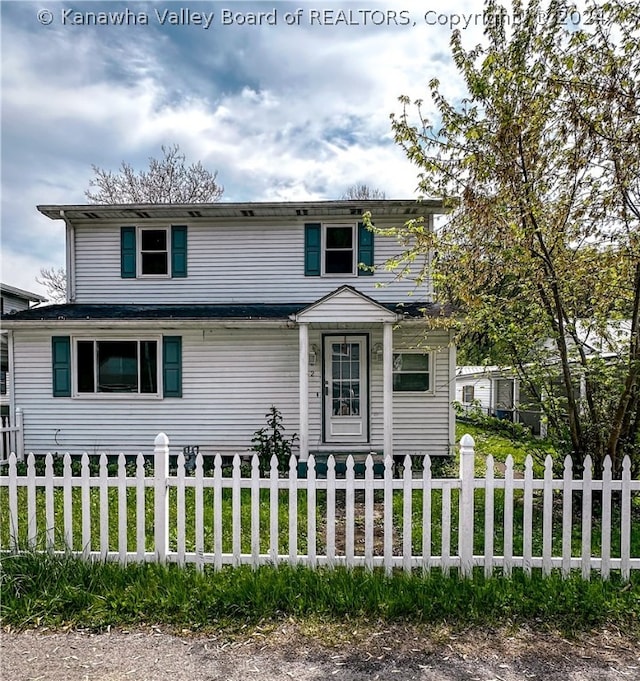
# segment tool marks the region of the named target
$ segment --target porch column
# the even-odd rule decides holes
[[[309,387],[309,354],[308,323],[299,322],[299,412],[300,416],[299,431],[299,460],[306,461],[308,457],[308,439]]]
[[[383,422],[384,444],[384,457],[393,456],[393,346],[393,327],[391,323],[384,323],[383,328]]]

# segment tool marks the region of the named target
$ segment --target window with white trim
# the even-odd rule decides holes
[[[323,274],[329,275],[336,274],[356,274],[356,236],[355,225],[342,224],[324,225],[322,262],[323,266]]]
[[[413,352],[393,352],[393,392],[428,392],[432,390],[431,371],[431,357],[430,353]]]
[[[169,274],[169,234],[167,228],[140,228],[139,233],[140,261],[140,270],[139,274],[143,276],[160,276]]]
[[[76,354],[76,390],[78,394],[97,393],[117,393],[159,395],[159,368],[158,353],[159,343],[157,339],[134,340],[124,339],[92,340],[78,339],[75,346]]]

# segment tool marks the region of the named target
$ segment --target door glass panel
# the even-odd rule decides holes
[[[331,343],[332,353],[332,416],[355,416],[360,414],[360,379],[359,343]]]

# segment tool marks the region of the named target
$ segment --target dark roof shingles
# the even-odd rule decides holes
[[[134,320],[169,319],[201,320],[206,319],[241,319],[245,320],[272,319],[285,319],[311,305],[313,301],[301,303],[267,304],[263,303],[247,304],[205,304],[183,305],[170,304],[156,305],[108,304],[63,304],[38,307],[2,316],[2,320],[33,321],[122,319]],[[433,316],[448,315],[447,311],[436,303],[383,303],[386,308],[409,317]]]

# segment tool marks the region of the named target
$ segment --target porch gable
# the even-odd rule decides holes
[[[344,285],[298,312],[292,315],[290,319],[300,323],[322,323],[345,322],[368,323],[392,323],[398,321],[401,317],[397,314],[368,296],[361,293],[352,286]]]

